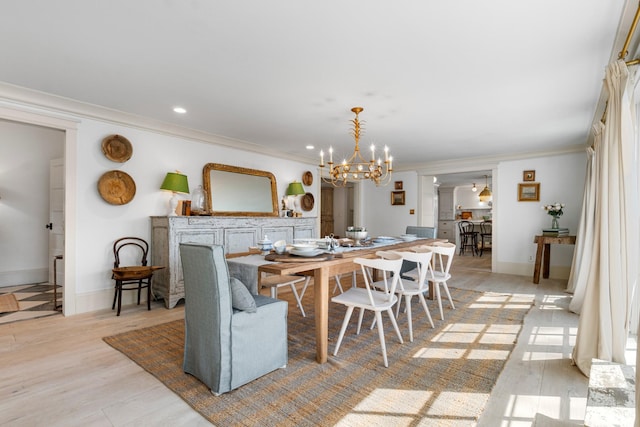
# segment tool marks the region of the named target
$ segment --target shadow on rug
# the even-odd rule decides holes
[[[289,362],[286,369],[279,369],[234,391],[215,397],[200,380],[182,372],[184,325],[182,320],[136,330],[104,338],[107,343],[124,354],[153,375],[211,422],[220,426],[236,425],[257,426],[277,425],[288,426],[340,425],[349,426],[394,425],[471,425],[477,420],[500,373],[516,342],[524,317],[532,306],[532,298],[504,294],[484,293],[450,288],[457,310],[445,309],[445,321],[439,320],[437,305],[434,301],[427,301],[436,327],[431,329],[419,303],[413,302],[414,343],[409,343],[406,315],[399,315],[399,324],[405,343],[399,343],[387,317],[383,315],[390,368],[384,368],[376,329],[368,330],[373,316],[365,316],[361,335],[354,335],[357,316],[353,316],[337,357],[331,356],[344,314],[344,307],[330,303],[329,330],[329,362],[321,365],[315,362],[315,339],[312,295],[304,301],[307,317],[303,319],[289,293],[279,298],[289,300],[288,332],[289,336]]]

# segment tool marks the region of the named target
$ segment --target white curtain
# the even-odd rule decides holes
[[[595,174],[595,152],[593,147],[587,147],[587,165],[585,177],[585,186],[583,198],[582,213],[576,235],[576,243],[572,265],[567,287],[567,291],[574,294],[569,307],[570,311],[579,314],[583,303],[586,286],[587,278],[589,274],[593,252],[593,248],[595,225],[595,191],[596,187]],[[600,146],[604,127],[603,123],[599,122],[593,126],[594,146]]]
[[[608,65],[605,80],[609,96],[605,124],[601,143],[594,145],[596,194],[595,203],[595,222],[593,248],[579,323],[576,341],[572,356],[573,360],[583,373],[588,376],[592,358],[596,358],[625,364],[625,347],[628,335],[632,293],[636,284],[638,257],[638,225],[636,217],[637,203],[637,183],[635,159],[635,111],[628,69],[624,61],[619,60]]]

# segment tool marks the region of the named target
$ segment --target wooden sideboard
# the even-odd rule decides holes
[[[249,247],[255,246],[266,234],[271,241],[284,240],[291,244],[294,239],[317,238],[316,230],[317,218],[313,217],[291,218],[269,217],[224,217],[202,216],[153,216],[151,220],[151,264],[167,267],[154,273],[153,286],[154,297],[163,298],[167,308],[173,308],[184,296],[184,282],[179,251],[179,243],[192,242],[223,245],[226,253],[246,252]]]

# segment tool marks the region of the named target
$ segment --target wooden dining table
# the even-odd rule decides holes
[[[260,273],[287,275],[303,273],[309,275],[313,275],[314,283],[315,329],[316,337],[316,362],[326,364],[328,355],[328,327],[329,305],[329,279],[334,276],[358,270],[361,267],[353,262],[353,258],[375,258],[378,251],[401,250],[423,245],[446,242],[446,239],[418,239],[413,241],[371,246],[355,250],[336,253],[332,259],[320,261],[290,262],[284,262],[264,264],[257,267]]]

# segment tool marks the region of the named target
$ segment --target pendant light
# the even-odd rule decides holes
[[[492,200],[492,194],[488,186],[488,175],[484,175],[485,177],[485,188],[480,192],[479,197],[480,202],[488,202]]]

